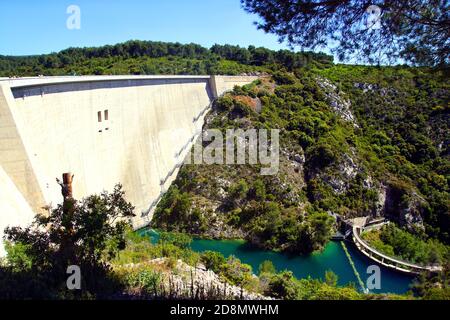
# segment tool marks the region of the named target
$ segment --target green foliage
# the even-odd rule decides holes
[[[226,258],[220,253],[212,251],[206,251],[200,254],[194,252],[188,248],[178,247],[172,244],[151,244],[147,236],[139,236],[130,230],[126,234],[127,245],[126,249],[120,252],[118,257],[113,262],[117,276],[128,290],[138,290],[140,295],[149,296],[156,295],[156,288],[161,284],[162,278],[161,271],[145,263],[152,259],[163,257],[168,258],[165,267],[169,268],[172,272],[176,272],[174,262],[180,259],[195,267],[200,262],[204,264],[207,269],[213,271],[229,284],[239,286],[252,292],[259,292],[274,298],[285,299],[332,300],[343,299],[347,300],[366,299],[399,299],[412,298],[408,296],[380,295],[363,295],[351,286],[343,287],[337,286],[337,276],[331,271],[326,272],[324,281],[312,279],[296,279],[291,272],[285,271],[277,273],[271,261],[264,261],[259,268],[259,277],[253,275],[251,267],[243,263],[233,256]],[[130,264],[134,264],[135,268],[127,269],[119,268]],[[170,251],[163,250],[164,245],[172,247]],[[433,293],[427,291],[429,296]],[[437,297],[437,292],[433,297]]]
[[[404,66],[375,68],[364,66],[351,66],[337,65],[330,68],[314,70],[321,75],[331,80],[341,89],[346,92],[352,103],[352,110],[360,127],[355,143],[364,161],[374,176],[386,184],[394,182],[402,184],[403,194],[418,193],[426,202],[419,208],[428,235],[448,244],[450,240],[449,236],[450,222],[448,195],[448,143],[445,134],[448,130],[448,108],[442,107],[448,105],[448,92],[449,86],[448,75],[443,71],[421,68],[409,68]],[[394,216],[408,207],[409,199],[399,197],[393,211],[386,213]]]
[[[191,239],[188,235],[175,233],[164,232],[160,234],[160,239],[157,244],[152,244],[150,237],[143,235],[139,235],[131,229],[128,229],[126,235],[126,248],[118,253],[118,254],[112,262],[115,266],[125,266],[131,264],[138,264],[147,262],[151,259],[159,258],[163,257],[168,258],[172,258],[176,260],[181,259],[186,263],[193,266],[200,261],[200,255],[190,249],[189,245],[191,241]]]
[[[275,275],[271,278],[267,289],[266,290],[265,294],[280,299],[295,300],[299,298],[300,292],[300,288],[291,271],[285,271]]]
[[[325,273],[325,282],[328,286],[335,287],[337,286],[338,278],[338,276],[331,270],[327,270]]]
[[[332,228],[334,221],[335,220],[326,213],[322,212],[314,212],[308,216],[308,221],[313,233],[312,237],[314,243],[318,244],[319,246],[323,246],[327,243],[331,236]]]
[[[282,85],[292,85],[296,83],[297,81],[296,77],[293,75],[286,72],[278,71],[277,71],[272,74],[272,78],[274,79],[277,84]]]
[[[448,287],[441,288],[437,287],[433,288],[428,289],[423,297],[424,300],[450,300],[450,288]]]
[[[210,50],[194,44],[130,41],[125,43],[95,48],[71,48],[49,55],[22,57],[0,57],[0,75],[9,76],[15,75],[118,74],[232,74],[263,72],[271,74],[271,79],[262,78],[257,82],[234,90],[216,101],[218,116],[210,123],[218,128],[241,127],[245,124],[263,128],[281,128],[282,148],[301,149],[307,161],[303,166],[305,187],[301,190],[295,190],[297,197],[287,197],[289,192],[275,191],[277,182],[258,179],[250,170],[237,179],[233,179],[231,189],[241,187],[227,194],[227,203],[220,207],[228,224],[243,230],[265,248],[309,251],[321,246],[313,244],[317,241],[322,242],[322,236],[316,239],[302,208],[309,207],[316,212],[332,211],[347,217],[376,213],[378,200],[377,187],[399,182],[402,190],[387,214],[398,219],[399,213],[409,209],[413,200],[412,193],[425,200],[416,208],[424,220],[425,234],[446,244],[450,243],[450,231],[448,167],[448,75],[442,71],[423,68],[332,65],[330,56],[306,52],[274,51],[263,48],[214,45]],[[155,214],[155,225],[165,230],[203,234],[208,230],[208,213],[201,209],[209,205],[195,206],[198,183],[207,189],[209,183],[202,172],[183,177],[181,171],[179,181],[162,199]],[[357,127],[341,119],[332,107],[325,89],[318,84],[318,76],[328,79],[336,85],[336,91],[351,102],[351,110],[356,119]],[[342,178],[342,166],[349,157],[356,163],[358,174],[347,181]],[[261,99],[262,109],[259,114],[247,105],[242,98]],[[342,191],[337,192],[332,182],[344,180]],[[280,180],[293,175],[281,167]],[[244,177],[247,188],[237,182]],[[288,188],[293,189],[297,183],[290,183]],[[202,193],[203,200],[212,197]],[[277,203],[277,209],[266,201]],[[255,219],[255,227],[248,223]]]
[[[224,45],[215,45],[210,49],[204,48],[196,44],[188,44],[142,41],[135,40],[110,46],[83,48],[71,48],[47,55],[19,57],[9,56],[0,56],[0,76],[35,76],[39,74],[48,75],[89,75],[94,74],[101,75],[136,74],[191,74],[195,75],[214,74],[224,74],[235,75],[254,72],[263,72],[274,65],[284,65],[290,69],[304,65],[316,58],[328,63],[332,58],[326,55],[309,52],[296,53],[286,50],[274,51],[263,48],[255,48],[251,46],[247,49],[236,46]]]
[[[264,183],[261,179],[256,179],[258,180],[255,180],[252,187],[250,191],[250,196],[254,198],[255,200],[260,201],[265,201],[266,197],[266,189]]]
[[[244,198],[247,194],[249,190],[249,188],[245,180],[244,179],[240,179],[237,184],[232,186],[229,191],[230,196],[234,199],[240,199]]]
[[[425,241],[414,235],[397,227],[393,224],[389,224],[378,231],[370,231],[366,233],[363,233],[363,238],[367,241],[376,249],[388,255],[398,257],[401,259],[411,262],[425,265],[436,264],[441,264],[448,262],[450,258],[448,247],[432,239]]]
[[[441,272],[437,273],[422,273],[414,282],[412,286],[412,290],[414,294],[420,297],[425,300],[450,300],[450,272],[449,264],[446,264]]]
[[[258,28],[278,36],[280,41],[286,41],[291,46],[311,49],[325,47],[329,48],[342,61],[354,59],[360,63],[364,62],[375,63],[406,61],[414,64],[425,65],[438,65],[445,68],[449,64],[448,33],[448,4],[444,1],[437,1],[411,0],[406,7],[402,2],[395,2],[384,0],[380,0],[375,3],[376,7],[371,7],[369,2],[353,1],[315,1],[279,0],[241,0],[243,8],[249,13],[258,15],[257,24]]]
[[[185,192],[181,192],[175,184],[169,188],[168,193],[165,193],[156,210],[154,216],[154,221],[156,222],[156,226],[165,230],[181,232],[188,231],[192,224],[196,222],[190,218],[192,200],[189,194]],[[185,221],[186,225],[181,222]]]
[[[334,285],[330,285],[319,280],[307,279],[296,279],[290,271],[284,271],[274,275],[269,279],[269,283],[265,293],[270,296],[280,299],[295,300],[359,300],[365,297],[352,287],[337,287]]]
[[[233,256],[230,256],[222,266],[221,274],[227,281],[233,285],[244,287],[250,284],[252,280],[253,276],[252,269],[250,265],[244,264],[240,262],[240,260]]]
[[[226,262],[226,261],[225,257],[221,254],[217,252],[213,251],[206,251],[202,254],[201,259],[201,261],[205,264],[206,268],[211,270],[215,272],[220,272],[220,271],[222,267]]]
[[[127,288],[138,289],[142,292],[146,294],[151,294],[156,293],[162,281],[162,277],[161,273],[154,270],[150,267],[145,267],[143,268],[139,268],[134,270],[130,270],[126,273],[124,277],[125,277],[124,281]]]
[[[206,268],[211,270],[218,274],[225,280],[231,284],[245,288],[252,285],[253,279],[253,275],[251,265],[243,264],[240,260],[233,256],[228,257],[227,259],[221,254],[217,252],[211,251],[207,251],[201,254],[201,261],[205,264]]]
[[[327,143],[322,143],[316,145],[310,149],[309,158],[309,165],[314,168],[323,168],[328,166],[335,162],[338,158],[335,151],[332,146]]]
[[[425,221],[425,235],[447,244],[450,225],[448,201],[448,162],[444,131],[448,125],[445,120],[447,100],[448,80],[441,72],[403,67],[387,68],[336,65],[327,67],[296,68],[292,74],[280,68],[272,72],[272,79],[263,78],[257,83],[239,88],[219,99],[209,122],[212,128],[237,128],[248,127],[281,129],[281,149],[291,151],[290,162],[294,152],[304,155],[306,162],[302,165],[303,175],[297,175],[282,165],[275,179],[263,178],[257,174],[258,166],[233,167],[216,165],[211,169],[204,165],[189,169],[189,179],[176,180],[180,192],[187,192],[194,201],[193,207],[202,209],[201,217],[208,217],[210,203],[219,204],[217,219],[244,233],[251,242],[264,248],[306,253],[321,249],[332,233],[333,220],[325,213],[330,211],[346,218],[380,213],[380,188],[387,185],[389,201],[385,214],[401,221],[401,214],[415,209]],[[332,107],[329,96],[336,94],[349,100],[351,109],[356,119],[357,126],[341,118]],[[208,227],[198,221],[197,217],[190,213],[187,219],[180,214],[175,224],[196,234],[208,234]],[[238,117],[233,116],[237,101],[260,96],[262,112],[244,112]],[[214,194],[219,187],[212,176],[230,182],[224,189],[227,195],[222,198]],[[320,77],[327,78],[337,86],[332,92],[326,90]],[[394,252],[391,246],[383,244],[385,252]]]
[[[121,186],[117,185],[112,193],[105,192],[100,195],[92,195],[80,201],[76,201],[69,198],[52,210],[48,216],[37,216],[32,225],[26,228],[14,227],[5,229],[8,253],[8,266],[0,272],[0,296],[7,297],[23,298],[38,297],[45,298],[60,297],[85,298],[103,295],[117,289],[118,284],[109,269],[108,262],[116,256],[118,252],[125,247],[125,232],[127,225],[127,219],[133,216],[133,206],[124,199],[124,193]],[[78,265],[82,271],[82,290],[75,292],[68,292],[65,284],[67,276],[66,270],[69,265]],[[14,284],[18,287],[8,292]]]
[[[224,95],[224,96],[218,98],[215,102],[216,107],[220,110],[227,111],[231,111],[233,107],[233,101],[232,97],[228,95]]]
[[[273,265],[272,261],[268,260],[266,260],[262,262],[259,267],[259,273],[260,275],[264,273],[272,274],[276,273],[276,270],[274,265]]]
[[[33,264],[33,260],[32,256],[28,255],[27,253],[31,248],[30,246],[21,243],[17,243],[13,244],[7,240],[5,243],[5,249],[7,253],[7,265],[11,268],[13,272],[19,272],[23,271],[28,272],[31,270]]]
[[[163,244],[172,244],[183,249],[187,249],[190,245],[192,241],[191,237],[185,234],[179,233],[161,232],[160,235],[159,243]]]

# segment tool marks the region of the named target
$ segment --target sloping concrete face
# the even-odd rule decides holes
[[[30,224],[34,218],[34,214],[27,202],[15,185],[0,165],[0,212],[1,216],[0,223],[0,239],[3,239],[4,235],[4,231],[6,227],[22,226],[26,226]],[[5,255],[6,253],[1,242],[0,245],[0,257]]]
[[[216,77],[136,76],[113,76],[109,77],[56,77],[0,81],[0,201],[5,200],[0,212],[0,229],[6,221],[20,226],[30,222],[31,211],[38,212],[45,206],[54,206],[62,201],[60,188],[54,179],[69,171],[75,175],[73,184],[74,196],[79,199],[88,195],[112,190],[117,183],[123,184],[127,199],[136,207],[136,217],[133,222],[134,227],[139,228],[150,222],[152,212],[159,199],[175,178],[179,167],[203,125],[203,119],[213,99],[235,85],[250,83],[256,77],[238,77],[227,81],[226,77]]]
[[[236,86],[243,86],[252,82],[259,78],[255,76],[211,76],[211,81],[210,79],[212,91],[214,96],[212,97],[216,98],[220,96],[226,92],[232,90]]]
[[[14,106],[14,99],[9,88],[0,85],[0,257],[5,255],[2,239],[4,235],[4,231],[6,227],[19,226],[25,226],[31,223],[34,216],[33,211],[30,206],[31,203],[44,203],[42,194],[38,185],[36,177],[17,126],[12,112],[9,106]]]
[[[15,102],[10,89],[0,85],[0,165],[30,204],[33,203],[42,203],[43,199],[43,195],[38,186],[38,183],[28,154],[22,137],[14,116]]]

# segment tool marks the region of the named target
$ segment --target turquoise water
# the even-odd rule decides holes
[[[357,287],[358,283],[347,257],[340,243],[332,241],[328,243],[322,252],[304,256],[292,255],[259,249],[242,240],[216,240],[194,239],[191,245],[192,251],[201,252],[208,250],[220,252],[226,257],[233,255],[240,259],[243,262],[252,266],[254,273],[258,271],[259,266],[263,261],[268,260],[272,261],[277,271],[288,270],[292,271],[297,278],[305,278],[310,277],[320,279],[324,278],[325,271],[331,270],[338,275],[339,279],[338,281],[339,285],[345,285],[349,283],[354,283]],[[403,293],[407,292],[412,281],[413,277],[380,266],[381,272],[381,290],[370,290],[375,293]],[[354,263],[364,283],[370,275],[366,273],[367,267],[370,265],[376,264],[358,251],[351,242],[345,242]],[[151,236],[152,242],[156,242],[158,238],[157,232],[151,230],[143,231]]]

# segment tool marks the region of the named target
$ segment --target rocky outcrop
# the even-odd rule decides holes
[[[355,155],[343,154],[340,160],[334,164],[327,170],[315,170],[308,173],[308,179],[319,179],[324,182],[331,187],[334,194],[341,194],[345,193],[348,189],[350,182],[356,177],[358,173],[364,172],[363,167],[357,163]]]
[[[168,258],[159,258],[148,261],[145,265],[150,266],[154,266],[157,271],[161,274],[161,282],[159,292],[169,293],[179,299],[189,299],[202,291],[202,295],[214,295],[209,298],[219,299],[254,300],[270,300],[270,298],[254,292],[250,292],[240,287],[229,284],[213,271],[207,269],[203,264],[199,264],[194,267],[187,264],[181,260],[177,260],[174,265],[169,268],[166,267],[170,263]],[[125,267],[131,269],[135,269],[143,266],[143,264],[131,264]]]
[[[382,184],[378,190],[377,189],[378,200],[375,205],[374,212],[372,213],[373,217],[377,217],[384,216],[385,214],[385,207],[387,195],[387,188],[386,186]]]
[[[324,92],[326,96],[328,103],[339,116],[346,121],[350,122],[356,127],[358,127],[354,116],[351,110],[351,104],[350,100],[344,97],[342,92],[339,91],[337,87],[326,78],[318,77],[317,82],[319,86]]]
[[[378,93],[382,96],[394,95],[398,94],[398,90],[397,90],[393,88],[386,88],[382,87],[378,84],[365,83],[361,83],[357,82],[358,83],[354,83],[354,87],[359,89],[363,91],[364,93],[369,92],[376,92]]]
[[[424,229],[423,218],[423,209],[426,201],[415,191],[402,188],[395,184],[389,184],[388,186],[384,187],[380,197],[380,200],[384,199],[384,204],[380,212],[381,215],[384,215],[398,222],[400,226],[404,227],[411,232],[416,232]]]

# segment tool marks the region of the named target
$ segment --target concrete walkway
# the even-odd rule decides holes
[[[365,226],[367,222],[367,217],[366,220],[361,218],[357,218],[353,220],[352,238],[358,249],[365,255],[372,260],[386,267],[402,272],[414,274],[418,274],[425,271],[432,272],[437,272],[442,270],[442,266],[424,266],[416,264],[411,263],[388,256],[382,253],[377,250],[370,247],[360,236],[362,231],[380,228],[389,222],[383,222],[376,224],[369,225],[367,228]]]

